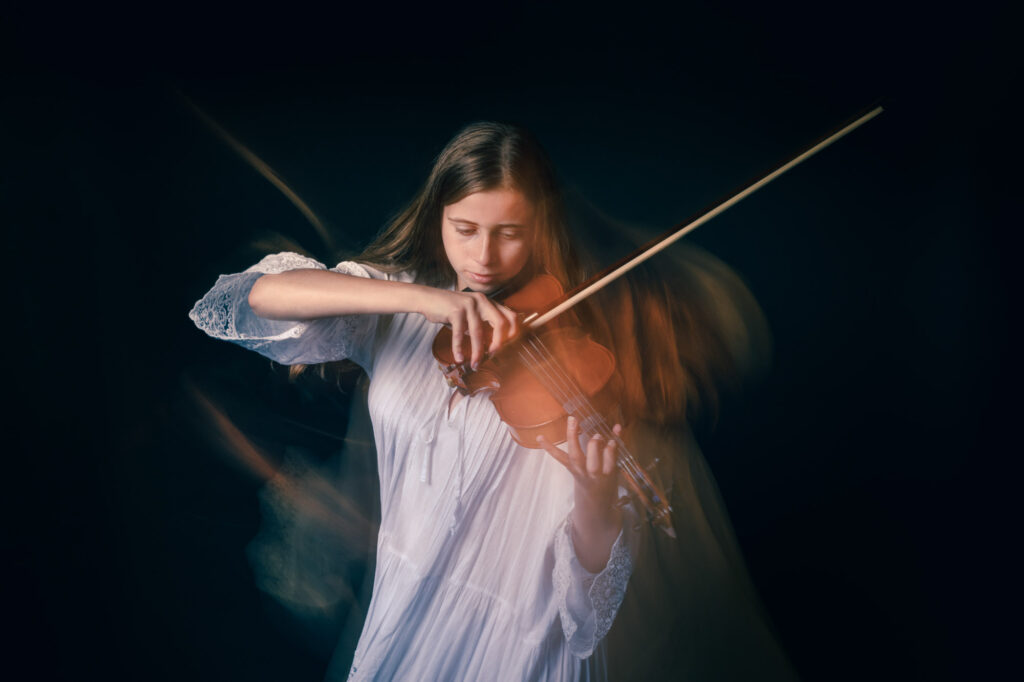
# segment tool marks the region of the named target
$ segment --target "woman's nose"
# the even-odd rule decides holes
[[[493,246],[494,248],[494,241],[487,235],[482,235],[479,245],[479,252],[476,260],[482,265],[490,264],[494,259]]]

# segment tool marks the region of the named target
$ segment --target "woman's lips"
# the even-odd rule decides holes
[[[497,280],[497,274],[480,274],[472,272],[467,272],[468,277],[474,282],[482,284],[489,284]]]

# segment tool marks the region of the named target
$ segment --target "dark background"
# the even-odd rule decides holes
[[[254,587],[244,550],[259,526],[258,477],[223,454],[185,387],[196,384],[220,399],[234,420],[272,454],[291,441],[323,454],[338,444],[288,419],[338,435],[339,395],[307,385],[290,386],[259,357],[205,338],[185,314],[220,272],[238,271],[257,259],[251,242],[272,232],[285,234],[326,260],[333,256],[294,207],[198,121],[181,96],[187,96],[277,170],[350,249],[358,248],[411,196],[444,142],[466,122],[487,118],[522,122],[547,146],[570,193],[616,219],[660,231],[716,199],[880,97],[887,113],[696,232],[691,239],[736,269],[761,303],[775,340],[771,372],[726,405],[716,429],[702,432],[701,443],[721,487],[756,584],[796,670],[806,679],[978,679],[992,675],[1008,638],[996,624],[1005,609],[1001,486],[1014,366],[1008,365],[1009,252],[1002,240],[1016,191],[1005,172],[1018,65],[1010,60],[1005,11],[976,5],[955,16],[878,4],[847,8],[703,6],[675,12],[515,7],[321,12],[290,5],[265,13],[188,6],[32,11],[14,2],[4,23],[2,215],[6,245],[7,367],[13,374],[6,547],[16,649],[37,678],[320,680],[331,645],[299,629]]]

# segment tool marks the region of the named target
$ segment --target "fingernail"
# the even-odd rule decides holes
[[[576,418],[572,416],[568,416],[567,423],[570,428],[574,428],[576,425]]]

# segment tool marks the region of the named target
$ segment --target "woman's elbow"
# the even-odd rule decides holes
[[[273,277],[273,274],[264,274],[255,281],[248,295],[248,304],[254,314],[261,317],[265,317],[269,316],[270,312],[267,288],[268,283],[268,279]]]

